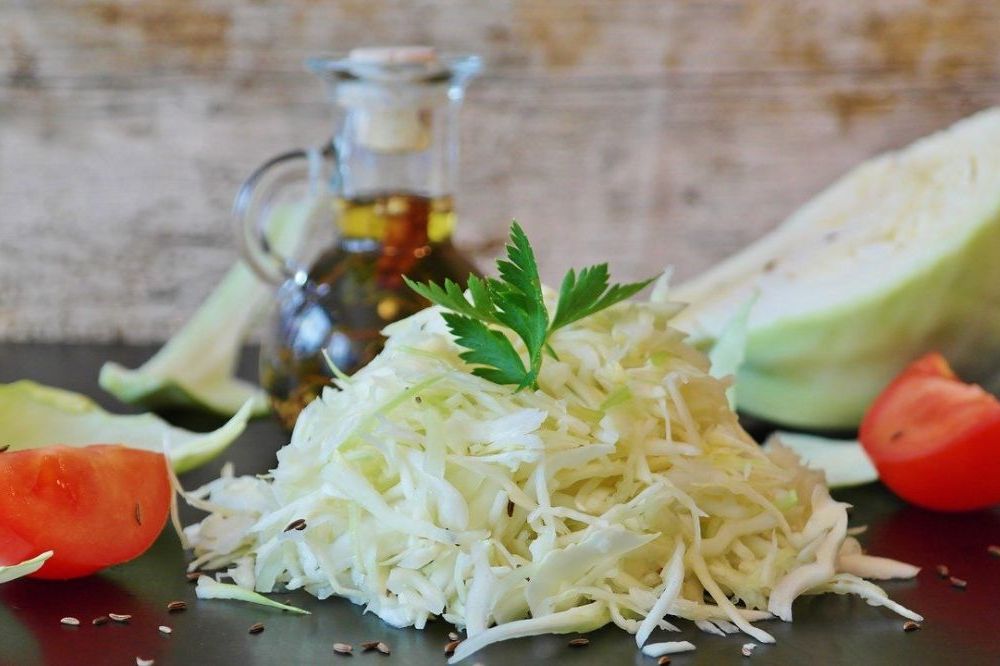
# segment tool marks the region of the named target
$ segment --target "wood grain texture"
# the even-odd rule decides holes
[[[470,91],[463,124],[460,242],[486,261],[513,216],[518,218],[536,241],[549,280],[573,264],[610,259],[615,276],[634,279],[673,264],[679,277],[690,275],[759,236],[847,168],[871,154],[903,144],[1000,99],[1000,3],[977,0],[791,0],[656,2],[647,0],[517,1],[290,0],[282,3],[220,0],[1,0],[0,5],[0,339],[163,339],[186,318],[236,257],[227,212],[237,184],[256,164],[280,149],[323,141],[330,129],[322,90],[300,64],[308,54],[380,43],[430,43],[449,50],[480,52],[490,65]]]

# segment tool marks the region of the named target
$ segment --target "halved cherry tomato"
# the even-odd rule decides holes
[[[171,493],[165,458],[162,454],[114,445],[95,445],[86,447],[55,446],[0,454],[0,564],[15,564],[50,549],[55,553],[33,577],[63,579],[88,575],[108,566],[128,561],[145,552],[161,532],[168,516]]]
[[[902,372],[879,396],[866,414],[860,429],[860,440],[876,467],[883,482],[898,495],[916,505],[938,510],[951,511],[978,509],[1000,503],[1000,401],[977,385],[960,382],[941,354],[933,353],[919,359]]]

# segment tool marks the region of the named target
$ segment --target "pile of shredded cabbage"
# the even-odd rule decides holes
[[[611,622],[634,634],[641,647],[654,629],[676,630],[666,616],[691,619],[703,630],[715,633],[743,632],[764,643],[774,637],[751,623],[775,617],[790,621],[793,601],[802,594],[851,593],[912,619],[920,619],[863,578],[912,577],[917,568],[864,554],[848,532],[846,505],[832,500],[819,473],[804,468],[792,452],[777,445],[766,453],[742,430],[726,399],[727,382],[711,377],[706,357],[684,342],[684,335],[668,325],[680,307],[655,298],[650,303],[622,303],[556,332],[551,341],[556,358],[545,358],[537,390],[516,391],[472,375],[435,307],[388,327],[385,351],[355,376],[339,380],[304,411],[274,470],[261,477],[233,477],[231,470],[187,498],[212,514],[184,531],[196,554],[190,568],[223,568],[237,585],[262,592],[303,588],[321,599],[337,594],[365,607],[393,626],[422,626],[436,615],[468,632],[451,661],[457,661],[493,642],[527,635],[589,631]]]

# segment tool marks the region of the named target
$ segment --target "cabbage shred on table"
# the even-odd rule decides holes
[[[468,636],[451,658],[454,662],[495,641],[534,634],[588,631],[611,622],[634,634],[641,646],[655,628],[675,630],[668,617],[692,619],[704,630],[725,633],[739,630],[764,643],[774,638],[752,622],[776,617],[790,621],[792,601],[801,594],[852,593],[916,620],[920,616],[896,604],[863,577],[910,577],[917,568],[864,554],[847,532],[847,505],[831,500],[820,473],[807,470],[787,448],[762,451],[740,426],[726,399],[727,382],[709,376],[708,360],[668,324],[680,307],[659,300],[647,303],[622,303],[556,332],[550,341],[556,356],[543,364],[537,390],[514,391],[471,374],[436,307],[388,327],[386,348],[372,363],[306,408],[272,472],[266,478],[225,476],[188,495],[191,502],[212,513],[184,531],[196,554],[191,568],[223,568],[236,584],[262,592],[302,588],[322,599],[337,594],[362,605],[392,625],[421,627],[435,615],[466,629]],[[304,529],[285,529],[302,518]]]

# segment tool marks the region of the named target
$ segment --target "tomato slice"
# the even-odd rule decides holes
[[[86,447],[55,446],[0,454],[0,564],[13,564],[35,556],[49,549],[55,553],[33,577],[63,579],[88,575],[108,566],[128,561],[145,552],[158,536],[168,517],[171,493],[165,457],[161,454],[114,445],[95,445]]]
[[[1000,503],[1000,401],[977,385],[960,382],[941,354],[934,353],[921,358],[906,369],[883,391],[870,408],[861,425],[859,439],[876,466],[883,482],[898,495],[914,504],[932,509],[950,511],[978,509]]]

